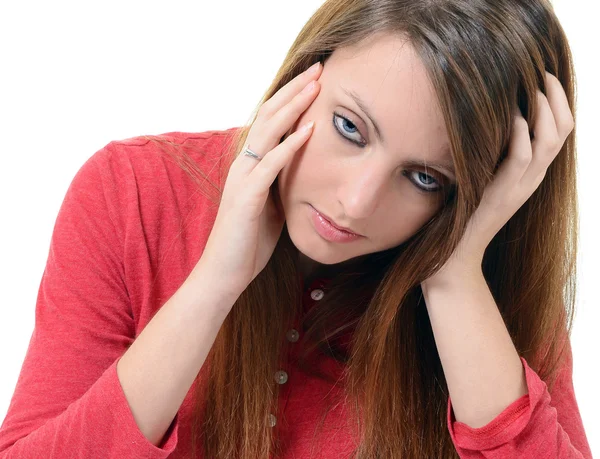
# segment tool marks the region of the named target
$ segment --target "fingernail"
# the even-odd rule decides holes
[[[309,75],[313,75],[316,74],[317,70],[319,69],[320,63],[321,62],[317,62],[310,67],[307,72]]]
[[[302,126],[302,132],[305,133],[309,131],[313,128],[314,124],[314,121],[311,121]]]

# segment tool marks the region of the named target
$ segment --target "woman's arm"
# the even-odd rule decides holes
[[[450,393],[448,408],[448,426],[457,450],[462,458],[546,457],[567,458],[592,458],[573,389],[572,378],[572,355],[569,341],[566,357],[551,396],[545,384],[518,354],[482,273],[455,265],[445,271],[445,277],[423,283],[422,288],[438,351]]]
[[[215,340],[217,334],[230,309],[239,295],[229,293],[218,287],[222,282],[210,276],[210,269],[206,269],[202,259],[181,287],[165,305],[158,311],[117,364],[117,373],[136,422],[144,436],[155,445],[159,444],[173,420],[192,384],[199,372]]]
[[[116,146],[111,144],[94,154],[80,169],[71,183],[57,217],[50,245],[49,255],[40,285],[35,312],[35,326],[7,414],[0,428],[0,458],[46,458],[85,457],[162,459],[168,457],[178,445],[179,406],[200,368],[234,297],[219,293],[217,281],[209,277],[199,262],[189,276],[182,274],[180,287],[174,286],[161,309],[142,327],[140,316],[151,313],[150,309],[139,310],[140,295],[152,286],[126,285],[126,279],[140,283],[151,282],[155,275],[139,256],[147,256],[149,249],[135,232],[139,230],[138,185],[129,153],[136,141]],[[137,159],[144,167],[157,166],[152,173],[153,182],[159,179],[162,160],[149,150],[136,150]],[[149,207],[153,200],[146,199],[145,215],[153,211]]]
[[[443,281],[423,281],[422,288],[438,351],[452,401],[456,420],[475,428],[481,427],[493,419],[511,403],[527,393],[527,388],[523,366],[497,306],[480,270],[463,270],[450,270],[454,275],[447,274]]]

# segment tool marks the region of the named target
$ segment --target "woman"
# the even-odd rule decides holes
[[[415,458],[462,457],[591,457],[573,389],[569,337],[573,311],[577,218],[575,168],[573,71],[568,42],[546,0],[351,1],[327,1],[303,28],[249,126],[197,134],[173,133],[110,143],[88,160],[75,177],[58,216],[36,310],[36,326],[9,411],[0,431],[0,457],[204,457],[208,458],[305,457]]]

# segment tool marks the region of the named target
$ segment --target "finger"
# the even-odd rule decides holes
[[[264,158],[265,154],[263,152],[265,148],[255,146],[255,144],[246,143],[233,162],[230,168],[228,175],[233,177],[234,180],[239,180],[247,176],[256,166],[261,161],[245,154],[245,150],[249,149],[261,158]],[[258,145],[257,141],[256,145]]]
[[[574,118],[569,105],[568,99],[560,80],[548,72],[546,72],[546,96],[554,117],[558,134],[563,143],[574,128]]]
[[[278,113],[265,123],[255,124],[258,129],[257,131],[253,131],[249,134],[251,149],[258,155],[264,159],[272,154],[273,150],[279,143],[283,135],[290,132],[290,126],[293,126],[302,113],[310,106],[319,90],[319,83],[313,80],[314,86],[308,86],[298,94],[286,105],[280,109]],[[241,164],[237,167],[244,175],[249,173],[256,167],[256,160],[245,155],[238,155],[237,159]]]
[[[265,120],[269,119],[283,107],[288,103],[313,80],[317,79],[320,76],[323,66],[318,62],[302,73],[298,75],[288,83],[281,88],[268,100],[262,105],[259,111],[259,116]]]
[[[511,186],[519,182],[530,164],[532,156],[532,149],[529,134],[529,127],[527,122],[517,108],[514,115],[507,155],[500,165],[496,173],[495,181],[504,186]]]
[[[261,144],[263,139],[267,141],[275,139],[277,144],[284,134],[288,133],[303,112],[305,112],[315,99],[320,90],[320,84],[316,81],[312,81],[299,93],[295,96],[275,114],[271,118],[264,126],[261,126]],[[265,146],[269,145],[268,142]]]
[[[310,105],[319,91],[320,85],[314,78],[320,75],[322,67],[319,62],[317,67],[313,67],[307,72],[303,72],[309,77],[300,78],[302,74],[280,90],[279,98],[274,96],[276,105],[290,97],[286,104],[276,114],[266,121],[257,118],[248,137],[248,142],[245,147],[249,148],[259,156],[263,158],[280,142],[284,134],[288,135],[293,130],[293,126],[299,117]],[[247,175],[256,166],[256,159],[244,155],[242,150],[236,158],[232,166],[234,174]],[[297,84],[307,80],[308,82],[301,91],[297,92]],[[296,89],[296,93],[290,92]]]
[[[249,183],[251,190],[257,193],[263,192],[267,193],[269,188],[273,183],[278,174],[291,159],[296,152],[301,148],[312,134],[314,126],[314,121],[305,124],[285,139],[282,143],[278,145],[255,166],[250,175],[251,179]]]
[[[537,113],[536,120],[533,131],[533,138],[531,142],[532,150],[532,161],[521,180],[528,183],[533,183],[548,167],[562,146],[563,141],[559,137],[553,113],[546,97],[540,90],[537,90]]]

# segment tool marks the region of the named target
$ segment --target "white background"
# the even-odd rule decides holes
[[[146,2],[122,1],[84,2],[50,1],[1,2],[0,8],[0,292],[0,419],[4,419],[33,329],[36,298],[57,213],[73,176],[89,157],[112,140],[173,131],[202,131],[243,125],[269,85],[299,30],[323,1],[319,0],[288,1],[272,0],[205,2],[200,1]],[[600,455],[600,426],[597,415],[600,408],[596,368],[598,364],[598,298],[597,287],[599,246],[598,197],[599,150],[597,143],[599,94],[597,82],[598,54],[594,2],[582,0],[554,0],[554,6],[571,42],[578,79],[578,139],[581,224],[578,309],[572,340],[574,355],[574,385],[591,449]]]

